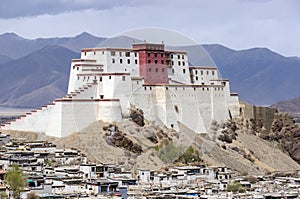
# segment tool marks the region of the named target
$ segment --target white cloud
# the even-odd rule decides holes
[[[32,3],[38,1],[26,1],[28,5],[20,5],[20,3],[25,1],[9,0],[11,9],[8,13],[12,12],[11,16],[21,15],[16,18],[9,18],[2,13],[6,0],[4,0],[0,6],[0,32],[15,32],[22,36],[32,38],[41,37],[64,36],[73,36],[85,31],[96,35],[109,37],[123,31],[140,27],[162,27],[176,30],[183,33],[201,43],[219,43],[235,49],[249,48],[254,46],[267,47],[285,55],[299,55],[300,47],[295,44],[300,43],[300,28],[298,25],[300,22],[300,15],[298,11],[300,7],[300,1],[294,0],[280,1],[282,0],[261,0],[257,1],[249,0],[227,0],[195,1],[191,0],[181,1],[177,0],[163,1],[155,0],[151,1],[143,0],[99,0],[55,0],[43,1],[46,5],[35,5],[29,13],[24,12]],[[19,2],[18,6],[14,1]]]

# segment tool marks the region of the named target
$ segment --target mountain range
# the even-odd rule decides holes
[[[94,36],[88,33],[83,33],[74,37],[52,38],[25,39],[13,33],[0,34],[0,105],[8,106],[35,107],[48,103],[57,97],[61,97],[66,93],[68,81],[69,70],[71,59],[79,58],[81,48],[95,47],[106,38]],[[232,91],[239,93],[241,100],[257,105],[270,105],[280,101],[295,98],[300,96],[300,78],[298,78],[300,71],[300,59],[297,57],[285,57],[266,48],[255,48],[244,50],[234,50],[218,44],[204,44],[203,47],[210,55],[218,67],[223,78],[230,80]]]

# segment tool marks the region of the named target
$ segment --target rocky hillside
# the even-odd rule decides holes
[[[213,122],[209,134],[197,134],[180,124],[180,131],[176,132],[165,127],[159,122],[149,122],[143,119],[142,112],[136,112],[129,118],[124,118],[122,122],[112,123],[95,122],[80,132],[75,132],[69,136],[62,139],[47,137],[41,134],[37,134],[25,132],[6,132],[16,136],[31,139],[43,139],[54,142],[60,147],[73,147],[79,149],[85,154],[91,162],[100,162],[115,163],[124,166],[129,169],[136,168],[145,168],[154,169],[163,168],[169,165],[180,164],[192,164],[225,165],[243,174],[258,174],[274,172],[290,172],[300,169],[299,163],[299,149],[298,138],[299,130],[289,122],[288,117],[272,111],[268,114],[274,115],[271,124],[269,133],[264,125],[265,119],[243,117],[239,119],[222,123]]]
[[[274,104],[269,107],[278,108],[280,111],[285,112],[286,112],[290,114],[294,117],[296,117],[300,118],[300,97],[296,97],[298,98],[290,99],[292,100],[281,101]]]

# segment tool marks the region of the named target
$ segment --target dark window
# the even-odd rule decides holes
[[[136,53],[135,51],[134,56],[137,57],[137,52]]]
[[[121,65],[123,61],[121,60],[123,59],[120,59],[120,63]]]
[[[109,76],[109,79],[111,79],[111,76]]]
[[[101,78],[100,76],[99,81],[102,82],[102,77]]]
[[[92,52],[95,54],[93,55],[96,55],[96,51]]]
[[[182,55],[182,59],[184,59],[184,55]]]
[[[196,76],[198,73],[198,71],[196,69],[195,72]]]
[[[164,64],[164,60],[161,60],[161,64]]]
[[[201,71],[201,75],[203,75],[203,71]]]
[[[214,71],[212,71],[212,75],[214,76]]]
[[[122,56],[122,52],[119,52],[119,56],[121,57]]]
[[[159,63],[158,62],[158,60],[155,60],[155,64]]]
[[[122,81],[125,81],[126,79],[126,77],[124,76],[122,76]]]
[[[85,57],[86,56],[86,52],[84,52]]]
[[[113,63],[115,63],[115,59],[113,57],[112,62]]]
[[[174,106],[176,113],[179,113],[179,109],[177,105]]]
[[[178,59],[180,59],[180,55],[178,55]]]
[[[150,57],[150,53],[148,53],[148,57]]]
[[[207,71],[207,75],[209,75],[209,71]]]
[[[196,76],[196,80],[198,81],[198,76]]]
[[[173,54],[170,55],[171,59],[173,59]]]
[[[156,67],[155,72],[158,72],[158,68],[157,69]]]
[[[154,53],[154,57],[156,58],[157,57],[157,53]]]
[[[130,59],[127,59],[127,64],[130,64]]]
[[[174,65],[174,61],[171,61],[171,65]]]
[[[178,66],[182,65],[181,64],[180,60],[179,62],[178,60]]]
[[[135,60],[135,64],[138,64],[138,62],[136,58]]]
[[[162,68],[162,72],[164,72],[164,68]]]
[[[130,57],[130,52],[125,52],[125,56],[128,57]]]
[[[185,73],[185,69],[183,69],[183,73]]]
[[[148,60],[148,64],[152,63],[151,62],[151,60]]]
[[[79,80],[80,78],[78,75],[77,79]]]
[[[163,55],[165,54],[161,54],[161,57],[165,56]]]
[[[183,60],[182,65],[185,66],[185,62]]]

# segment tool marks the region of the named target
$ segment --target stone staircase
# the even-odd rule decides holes
[[[57,99],[52,102],[48,103],[48,104],[31,111],[24,114],[3,124],[1,124],[1,129],[9,130],[26,131],[31,131],[45,133],[48,127],[50,118],[51,112],[55,107],[58,100],[62,101],[66,100],[71,101],[74,99],[93,99],[96,97],[97,91],[97,87],[98,83],[87,83],[87,84],[80,87],[73,92],[69,94],[67,94],[63,97],[61,99]]]

